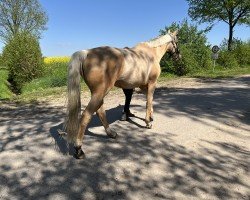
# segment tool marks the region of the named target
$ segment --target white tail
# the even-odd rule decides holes
[[[67,140],[70,142],[75,142],[76,137],[78,132],[79,124],[79,118],[81,110],[80,88],[80,80],[81,76],[80,71],[82,70],[83,62],[86,57],[87,53],[87,51],[78,51],[73,54],[70,61],[68,68],[68,82],[67,86],[68,94],[67,115],[64,126],[64,128],[67,133]]]

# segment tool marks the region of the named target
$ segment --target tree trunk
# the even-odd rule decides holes
[[[229,27],[229,33],[228,46],[228,51],[231,51],[232,50],[233,36],[233,27],[234,29],[233,25],[230,24]]]

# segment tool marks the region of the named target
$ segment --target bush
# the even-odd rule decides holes
[[[239,64],[237,60],[234,55],[234,53],[226,50],[222,50],[221,52],[220,50],[218,61],[217,59],[218,64],[226,68],[235,68],[239,67]]]
[[[1,53],[0,56],[0,68],[3,67],[3,59]]]
[[[39,76],[42,72],[43,64],[41,51],[38,40],[33,36],[27,33],[23,32],[18,34],[10,40],[4,48],[3,53],[4,64],[8,67],[9,73],[9,81],[11,82],[13,89],[16,93],[20,93],[22,86],[26,83]]]
[[[232,45],[232,50],[230,51],[227,50],[227,40],[224,39],[221,44],[221,50],[219,53],[219,57],[218,62],[222,67],[229,68],[236,68],[240,66],[241,67],[248,65],[250,65],[250,42],[244,42],[238,39],[234,39]]]
[[[250,65],[250,44],[245,42],[246,43],[243,43],[237,46],[233,51],[234,56],[238,62],[240,66]]]
[[[177,69],[175,73],[178,75],[184,75],[190,73],[192,71],[194,71],[199,68],[199,64],[196,59],[192,51],[192,49],[188,48],[184,45],[182,46],[181,46],[180,50],[183,56],[182,55],[182,59],[176,62],[173,63],[175,63],[174,65],[176,69]]]
[[[164,72],[169,72],[179,76],[184,75],[198,68],[198,64],[191,50],[184,45],[183,44],[180,48],[182,59],[178,61],[174,61],[172,60],[170,55],[166,54],[162,60],[161,63],[163,73]]]
[[[182,57],[182,60],[177,62],[173,62],[169,56],[165,55],[161,61],[162,71],[173,73],[179,75],[184,75],[188,73],[196,71],[200,69],[207,69],[212,67],[211,52],[210,47],[207,45],[206,31],[202,30],[198,30],[197,26],[192,24],[188,24],[187,20],[185,20],[179,24],[175,23],[171,24],[169,27],[165,27],[165,29],[160,31],[161,34],[166,34],[169,29],[173,31],[177,29],[179,30],[178,35],[178,43]]]
[[[63,58],[56,58],[58,59],[51,58],[47,58],[43,61],[45,62],[43,76],[39,78],[35,79],[30,82],[25,84],[22,89],[22,93],[28,93],[37,91],[41,91],[49,88],[65,86],[67,85],[67,70],[68,62],[69,58],[61,57]]]

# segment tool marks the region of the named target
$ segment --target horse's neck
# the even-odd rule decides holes
[[[136,51],[146,51],[151,48],[145,43],[140,43],[138,44],[132,48]]]
[[[138,51],[140,50],[144,50],[151,53],[151,54],[155,54],[153,56],[155,57],[158,62],[160,62],[160,61],[165,54],[166,52],[170,50],[170,43],[165,44],[167,45],[162,45],[158,47],[151,47],[146,43],[141,43],[137,45],[133,48]]]
[[[154,49],[147,45],[148,44],[142,43],[137,44],[135,47],[131,48],[136,52],[140,54],[145,54],[151,57],[155,57]]]
[[[156,54],[156,58],[160,63],[160,61],[167,51],[169,51],[170,47],[170,45],[168,42],[166,45],[162,45],[158,47],[154,47]]]

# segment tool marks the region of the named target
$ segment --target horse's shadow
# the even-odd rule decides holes
[[[72,155],[73,155],[74,151],[73,145],[67,142],[64,136],[60,133],[63,129],[63,123],[61,123],[57,125],[50,128],[50,135],[54,138],[55,142],[55,148],[59,150],[62,154],[67,155],[67,154]],[[106,114],[109,124],[111,124],[121,119],[121,115],[123,108],[124,107],[120,105],[116,107],[106,110]],[[102,126],[101,122],[96,114],[94,114],[86,130],[85,135],[96,137],[104,139],[108,139],[109,137],[105,135],[95,134],[89,130],[90,126],[91,128],[95,127]],[[140,128],[144,128],[146,127],[139,124],[131,119],[129,119],[128,122],[137,126]],[[139,120],[145,121],[143,118],[136,116],[133,118],[141,119]],[[130,106],[133,107],[135,106]]]

